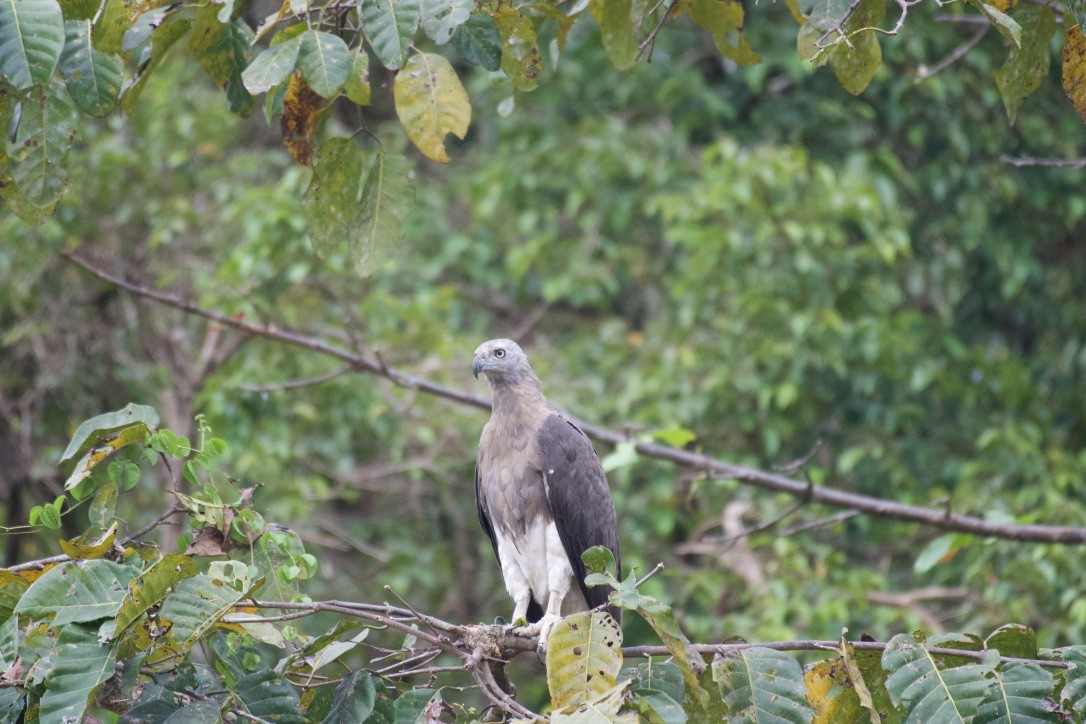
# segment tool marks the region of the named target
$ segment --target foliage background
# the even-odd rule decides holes
[[[28,506],[54,498],[63,481],[52,466],[78,421],[134,400],[155,406],[179,433],[201,412],[230,444],[226,466],[251,485],[271,518],[291,523],[312,547],[326,545],[313,594],[377,602],[387,583],[418,607],[452,621],[478,621],[510,613],[497,568],[475,520],[471,491],[474,446],[485,415],[353,373],[291,391],[251,389],[330,372],[328,360],[259,340],[245,342],[92,281],[56,254],[77,247],[106,268],[189,295],[204,306],[313,332],[381,353],[386,362],[470,390],[470,352],[485,338],[514,335],[523,341],[553,400],[585,419],[683,443],[734,461],[770,468],[800,457],[822,442],[806,470],[818,484],[1020,522],[1086,525],[1086,211],[1079,170],[1011,167],[999,155],[1083,155],[1083,129],[1060,90],[1056,67],[1009,127],[992,76],[1008,49],[994,32],[951,69],[917,84],[915,68],[938,61],[962,42],[966,31],[919,13],[910,32],[884,40],[884,65],[864,95],[849,96],[826,70],[812,71],[772,22],[752,23],[746,34],[766,62],[742,72],[719,58],[709,39],[680,26],[662,32],[651,64],[616,73],[588,27],[573,32],[561,68],[532,94],[515,93],[499,76],[461,68],[478,115],[465,142],[448,144],[456,163],[441,168],[415,156],[420,194],[401,257],[365,280],[342,257],[319,260],[311,253],[300,200],[309,176],[281,151],[277,129],[229,115],[224,98],[180,52],[153,77],[133,116],[84,125],[70,165],[77,170],[55,216],[33,229],[5,211],[0,219],[0,451],[10,525],[24,522]],[[792,501],[602,448],[619,511],[624,560],[645,572],[659,560],[668,567],[644,589],[674,606],[692,640],[834,638],[845,628],[882,638],[911,629],[988,631],[1009,620],[1030,624],[1047,646],[1086,642],[1086,575],[1078,548],[985,541],[861,517],[785,536],[780,531],[835,511],[805,507],[773,528],[728,545],[720,539],[784,512]],[[8,540],[9,561],[53,553],[53,535]],[[134,504],[149,520],[165,505],[160,483],[141,485]],[[758,6],[769,20],[788,21],[785,7]],[[625,631],[628,643],[648,635],[634,623]]]

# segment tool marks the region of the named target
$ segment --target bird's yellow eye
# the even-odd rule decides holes
[[[499,358],[504,358],[506,353],[504,349],[499,348],[495,350],[495,356]]]

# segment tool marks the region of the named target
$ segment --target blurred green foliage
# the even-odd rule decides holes
[[[444,383],[481,392],[469,372],[471,352],[484,338],[520,334],[551,398],[582,418],[666,439],[693,433],[693,445],[721,458],[768,468],[799,458],[823,441],[805,471],[818,484],[1003,520],[1086,526],[1086,208],[1077,171],[1006,165],[999,154],[1072,157],[1084,153],[1082,133],[1054,77],[1047,78],[1009,127],[991,74],[1008,52],[994,32],[953,67],[918,84],[908,71],[938,62],[963,41],[956,27],[919,18],[915,31],[884,40],[884,65],[862,97],[847,95],[829,73],[810,71],[767,23],[746,32],[766,62],[741,72],[679,29],[662,31],[651,63],[616,74],[599,43],[582,30],[571,35],[561,71],[529,96],[490,74],[466,75],[480,115],[450,168],[417,161],[419,197],[402,256],[366,280],[356,277],[345,254],[321,261],[311,254],[300,200],[309,176],[280,150],[277,129],[231,117],[223,97],[180,59],[152,76],[132,118],[86,127],[69,163],[78,170],[55,216],[33,230],[9,214],[0,219],[0,395],[4,402],[0,445],[13,481],[33,503],[52,501],[61,482],[52,468],[74,423],[131,401],[154,405],[180,434],[199,412],[231,441],[226,457],[274,520],[290,521],[310,546],[326,545],[313,594],[376,602],[387,583],[421,609],[454,620],[487,620],[510,612],[497,567],[477,526],[470,493],[475,444],[486,415],[353,373],[287,391],[276,384],[332,373],[334,364],[312,353],[259,340],[241,340],[92,280],[56,255],[73,247],[102,266],[218,310],[323,335]],[[667,564],[643,589],[674,606],[692,640],[836,638],[844,627],[881,638],[920,627],[988,631],[1010,620],[1034,626],[1044,646],[1086,641],[1086,571],[1077,548],[986,541],[861,516],[785,536],[780,531],[836,512],[809,507],[729,547],[720,540],[783,512],[794,501],[629,455],[609,459],[625,560],[642,571]],[[166,503],[143,485],[139,505],[151,519]],[[935,598],[879,595],[941,587]],[[23,558],[52,550],[27,539]],[[631,622],[627,643],[649,636]],[[783,17],[787,10],[772,4],[754,10]]]

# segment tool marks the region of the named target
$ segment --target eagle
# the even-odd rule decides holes
[[[498,559],[507,592],[514,602],[513,625],[527,635],[540,635],[540,647],[545,649],[550,630],[561,617],[608,603],[607,587],[587,587],[581,553],[594,546],[604,546],[613,553],[619,577],[621,573],[616,511],[598,455],[585,433],[544,397],[541,383],[520,346],[509,339],[496,339],[483,343],[475,352],[472,371],[476,378],[482,373],[492,392],[492,416],[481,432],[476,462],[475,491],[478,517]],[[618,610],[611,608],[610,613],[619,621]]]

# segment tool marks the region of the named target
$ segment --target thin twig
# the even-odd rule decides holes
[[[659,573],[665,568],[665,564],[662,562],[658,562],[656,566],[643,577],[634,584],[639,587]]]
[[[938,63],[932,66],[921,65],[917,71],[916,84],[924,81],[945,70],[965,56],[971,50],[985,37],[991,27],[990,23],[985,22],[967,41],[958,47]]]
[[[969,515],[950,513],[825,487],[814,486],[779,474],[734,464],[699,453],[657,443],[632,439],[623,433],[574,419],[575,424],[589,436],[600,442],[612,445],[631,443],[640,455],[665,461],[758,488],[784,493],[819,504],[848,509],[875,516],[924,524],[938,529],[1011,540],[1081,545],[1086,543],[1086,527],[1003,523]],[[489,409],[490,399],[441,385],[427,379],[407,374],[372,357],[356,354],[321,340],[283,329],[273,324],[259,324],[205,309],[176,297],[135,284],[109,273],[68,252],[62,252],[63,256],[99,278],[139,296],[246,332],[329,356],[349,364],[358,371],[379,375],[402,387],[435,395],[468,406]]]
[[[289,390],[318,384],[329,381],[352,371],[353,366],[347,365],[328,373],[310,378],[295,380],[290,380],[279,383],[264,385],[240,384],[236,387],[242,391],[260,393]]]

